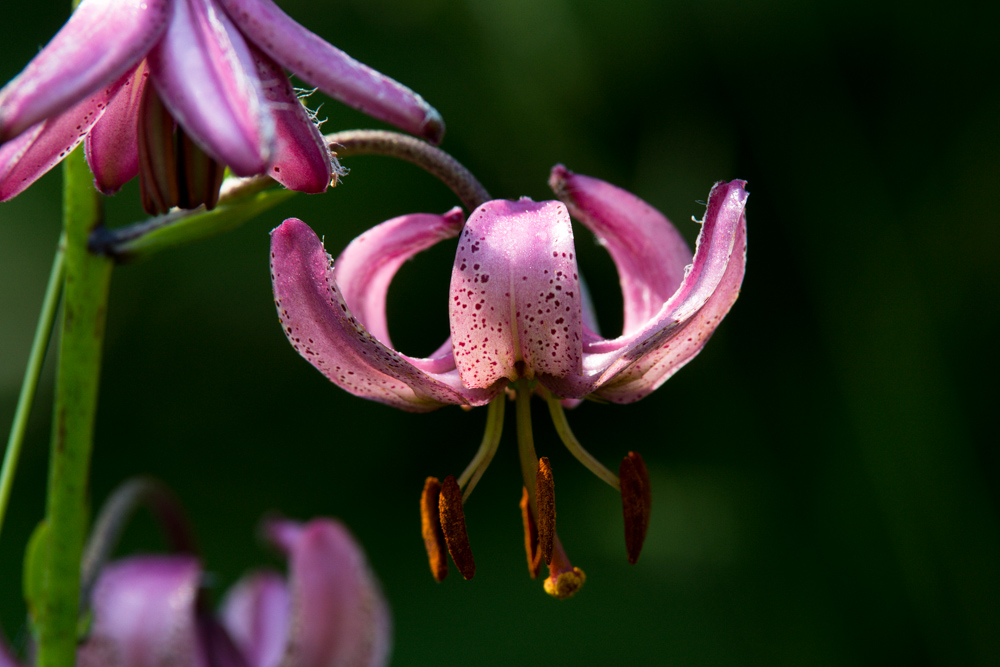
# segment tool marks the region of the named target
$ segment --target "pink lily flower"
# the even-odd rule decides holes
[[[204,572],[195,557],[187,555],[133,557],[105,566],[92,593],[92,625],[78,652],[77,667],[137,667],[150,664],[214,667],[307,667],[316,666],[379,667],[387,664],[391,647],[391,621],[389,610],[360,548],[344,525],[330,519],[317,519],[305,524],[277,519],[266,524],[266,537],[289,558],[288,582],[275,572],[261,571],[245,576],[226,595],[218,618],[212,617],[199,593]],[[0,642],[0,667],[20,666]]]
[[[561,201],[493,200],[478,206],[465,225],[459,208],[442,215],[412,214],[386,221],[356,238],[334,262],[314,232],[300,220],[288,219],[271,233],[271,275],[279,319],[292,346],[331,381],[353,394],[417,413],[450,404],[473,406],[491,404],[485,435],[479,452],[458,480],[427,478],[421,503],[423,532],[433,575],[438,581],[446,575],[445,545],[465,579],[475,573],[462,507],[495,453],[503,422],[504,391],[517,382],[518,440],[525,489],[521,504],[529,572],[536,577],[542,556],[551,571],[544,588],[555,597],[570,597],[582,586],[586,576],[571,564],[555,531],[554,483],[548,458],[537,458],[530,430],[530,391],[547,400],[557,431],[569,450],[600,478],[621,492],[628,559],[636,563],[648,528],[651,503],[648,474],[640,455],[629,452],[616,476],[582,448],[569,428],[561,407],[587,397],[628,404],[649,394],[698,354],[738,296],[746,265],[745,181],[719,182],[712,188],[694,254],[667,218],[637,197],[603,181],[571,173],[561,165],[554,168],[549,183]],[[449,295],[450,338],[429,358],[413,358],[393,349],[386,322],[385,303],[389,283],[403,262],[442,239],[459,236]],[[570,214],[591,230],[608,250],[618,270],[624,301],[624,331],[614,339],[599,336],[579,277]]]
[[[97,189],[111,195],[138,173],[143,187],[144,206],[153,214],[175,206],[214,205],[224,165],[241,177],[267,173],[287,188],[312,193],[325,191],[339,169],[314,121],[289,83],[285,68],[327,94],[378,119],[437,143],[445,131],[440,115],[416,93],[355,60],[292,20],[270,0],[83,0],[66,24],[18,76],[0,90],[0,202],[13,198],[59,162],[83,140]]]
[[[362,234],[332,263],[316,234],[300,220],[290,218],[272,232],[272,278],[279,319],[293,347],[329,379],[353,394],[412,411],[429,411],[448,404],[480,406],[489,402],[520,377],[535,381],[561,398],[595,397],[618,403],[634,402],[652,392],[700,351],[738,296],[745,268],[745,182],[717,183],[712,189],[694,255],[670,221],[640,199],[603,181],[573,173],[557,165],[549,182],[562,202],[492,200],[477,208],[464,226],[460,209],[443,215],[413,214],[387,221]],[[461,233],[449,295],[451,337],[429,358],[413,358],[393,349],[386,322],[385,299],[393,275],[406,260],[435,243]],[[576,264],[570,213],[597,235],[618,267],[624,300],[624,331],[616,338],[604,339],[585,323],[585,307]]]

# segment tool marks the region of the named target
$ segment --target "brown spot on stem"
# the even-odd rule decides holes
[[[449,475],[443,482],[439,498],[439,507],[440,523],[449,552],[463,577],[467,580],[471,579],[475,573],[475,566],[468,538],[462,504],[462,493],[454,476]]]
[[[530,508],[530,500],[527,488],[522,486],[522,497],[520,503],[520,507],[524,526],[525,548],[528,568],[530,577],[536,579],[540,571],[541,563],[541,553],[539,549],[538,531]]]
[[[538,533],[539,549],[546,564],[551,564],[552,560],[556,517],[554,495],[554,482],[551,467],[547,457],[542,457],[539,461],[536,476],[536,502],[538,513]]]
[[[628,561],[632,564],[637,563],[649,526],[651,503],[651,491],[648,471],[641,456],[634,452],[630,452],[622,461],[619,473],[622,499],[625,533],[625,539]]]
[[[442,486],[436,477],[428,477],[425,483],[420,502],[422,533],[432,574],[436,581],[441,582],[447,575],[448,569],[445,540],[439,517],[439,498]]]

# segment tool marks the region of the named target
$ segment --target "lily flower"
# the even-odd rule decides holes
[[[343,524],[329,519],[316,519],[305,524],[277,519],[265,524],[266,537],[289,558],[289,581],[272,571],[260,571],[244,577],[226,594],[219,617],[212,616],[200,591],[204,573],[196,557],[189,555],[136,556],[104,566],[91,595],[92,620],[88,635],[78,650],[77,667],[136,667],[152,664],[216,667],[305,667],[309,666],[378,667],[388,664],[391,642],[391,620],[387,606],[361,549]],[[0,667],[19,667],[12,654],[0,643]]]
[[[440,115],[416,93],[348,56],[294,21],[270,0],[82,0],[66,24],[17,77],[0,90],[0,202],[13,198],[59,162],[83,141],[98,190],[111,195],[138,173],[142,187],[144,207],[153,215],[173,207],[214,206],[225,165],[237,176],[268,174],[287,188],[311,193],[322,192],[341,172],[308,110],[300,102],[285,73],[285,68],[321,91],[378,119],[437,143],[445,131]]]
[[[491,460],[500,436],[505,389],[516,388],[519,444],[526,495],[524,515],[529,568],[540,547],[552,572],[545,588],[556,588],[560,577],[573,571],[554,531],[554,501],[540,502],[538,488],[551,488],[551,470],[534,455],[527,398],[534,392],[544,396],[563,442],[590,469],[622,493],[629,561],[636,562],[648,524],[650,501],[647,472],[640,456],[631,453],[623,460],[620,479],[585,451],[570,431],[563,412],[563,401],[589,397],[628,404],[649,394],[698,354],[737,298],[744,274],[746,233],[744,181],[718,182],[711,190],[694,254],[671,222],[644,201],[604,181],[571,173],[561,165],[554,168],[549,183],[561,201],[495,200],[480,205],[465,224],[458,208],[444,215],[413,214],[387,221],[362,234],[333,262],[315,233],[299,219],[288,219],[271,233],[271,270],[276,306],[284,332],[297,351],[334,383],[357,395],[417,413],[450,404],[470,406],[490,405],[487,430],[479,453],[457,482],[465,491],[464,500],[432,477],[425,488],[425,537],[435,577],[446,571],[431,553],[443,544],[431,516],[437,501],[445,543],[466,579],[473,571],[461,545],[453,549],[448,524],[458,531],[457,512]],[[390,281],[403,262],[442,239],[459,236],[449,295],[450,338],[429,358],[413,358],[393,349],[386,322],[385,299]],[[599,237],[618,269],[624,300],[624,328],[620,336],[606,339],[596,332],[576,261],[570,214]]]

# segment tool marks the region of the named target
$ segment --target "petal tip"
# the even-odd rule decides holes
[[[421,128],[421,136],[434,145],[439,145],[443,139],[445,132],[445,124],[441,115],[437,110],[429,106]]]

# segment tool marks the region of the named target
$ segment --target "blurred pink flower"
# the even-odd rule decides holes
[[[196,558],[188,555],[133,557],[109,564],[102,572],[91,595],[92,625],[78,652],[77,667],[138,667],[151,664],[189,667],[380,667],[387,664],[391,647],[391,614],[360,548],[343,524],[329,519],[317,519],[303,525],[288,520],[272,520],[266,524],[266,537],[289,558],[288,582],[275,572],[261,571],[245,576],[225,596],[219,618],[212,617],[199,593],[203,572]],[[18,667],[14,659],[0,641],[0,667]]]
[[[590,395],[620,404],[635,401],[652,392],[700,351],[739,295],[745,264],[745,182],[718,183],[712,188],[694,255],[669,220],[637,197],[603,181],[571,173],[560,165],[553,169],[550,184],[562,201],[494,200],[477,207],[464,226],[460,209],[442,215],[412,214],[384,222],[355,239],[333,263],[313,230],[297,219],[288,219],[272,232],[271,269],[277,311],[286,335],[297,351],[332,381],[353,394],[412,411],[429,411],[446,404],[485,405],[519,377],[534,380],[560,398],[577,399]],[[412,358],[393,349],[386,324],[385,299],[390,281],[403,262],[436,242],[460,234],[449,293],[450,338],[429,358]],[[571,213],[606,246],[618,269],[624,300],[624,330],[620,336],[606,340],[597,333],[579,279],[570,217]]]
[[[110,195],[139,173],[145,206],[153,214],[177,205],[192,207],[203,201],[212,207],[224,165],[241,177],[266,173],[290,189],[322,193],[335,175],[334,162],[313,119],[294,93],[283,67],[333,97],[372,116],[437,143],[445,130],[440,115],[416,93],[348,56],[291,19],[270,0],[83,0],[63,28],[17,77],[0,90],[0,202],[19,194],[86,138],[86,153],[98,189]]]

